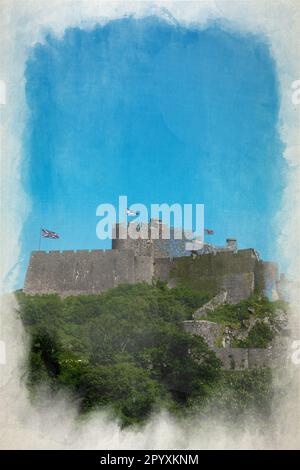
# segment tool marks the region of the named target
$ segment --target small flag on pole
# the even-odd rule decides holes
[[[41,234],[43,238],[47,238],[58,239],[59,237],[60,236],[56,233],[52,231],[45,229],[41,229]]]
[[[135,216],[139,215],[139,212],[136,212],[131,210],[127,208],[126,210],[126,214],[130,216]]]
[[[214,233],[214,231],[210,229],[204,229],[205,234],[209,235],[213,235]]]

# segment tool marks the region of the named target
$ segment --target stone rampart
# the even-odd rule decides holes
[[[55,292],[63,296],[83,294],[98,294],[109,288],[115,287],[122,283],[151,282],[153,262],[151,257],[135,257],[134,252],[130,250],[110,250],[106,251],[102,250],[79,250],[75,251],[61,251],[44,252],[38,251],[32,253],[26,276],[24,288],[25,293],[35,294],[50,293]]]

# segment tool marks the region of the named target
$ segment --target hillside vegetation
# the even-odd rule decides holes
[[[212,321],[221,324],[230,328],[237,334],[237,338],[232,343],[232,347],[247,348],[267,348],[274,339],[278,331],[280,331],[282,326],[282,315],[286,318],[288,306],[286,302],[279,300],[271,302],[267,298],[257,294],[252,294],[249,298],[234,305],[226,303],[209,312],[205,317],[206,320]]]
[[[169,288],[163,283],[159,282],[152,286],[147,284],[123,285],[99,295],[90,295],[62,298],[54,294],[29,296],[18,291],[19,314],[31,338],[31,345],[27,381],[34,398],[40,384],[45,382],[53,393],[62,388],[69,392],[71,398],[79,404],[82,413],[103,407],[125,425],[140,423],[156,410],[163,407],[174,413],[185,413],[195,408],[199,409],[211,403],[223,412],[228,412],[233,420],[249,407],[256,407],[259,413],[267,413],[272,394],[271,374],[267,371],[249,371],[235,375],[222,371],[220,362],[201,337],[192,336],[182,331],[181,322],[191,318],[193,312],[210,299],[207,294],[184,288]]]

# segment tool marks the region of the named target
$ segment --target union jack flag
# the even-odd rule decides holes
[[[205,233],[205,234],[209,235],[213,235],[214,233],[214,231],[210,229],[204,229]]]
[[[41,233],[42,237],[46,238],[50,238],[57,239],[59,238],[59,235],[56,233],[52,231],[45,229],[41,229]]]

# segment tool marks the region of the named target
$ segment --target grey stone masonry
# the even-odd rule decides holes
[[[122,283],[151,282],[152,276],[152,265],[151,258],[141,256],[137,258],[132,250],[117,251],[119,250],[110,250],[106,251],[100,250],[77,250],[79,251],[48,252],[33,252],[31,257],[26,276],[24,289],[25,293],[33,294],[52,293],[57,293],[63,296],[82,294],[98,294],[109,288],[115,287]]]
[[[230,303],[236,303],[248,297],[255,289],[261,291],[274,289],[278,278],[277,265],[273,263],[265,263],[261,261],[254,249],[237,250],[237,245],[234,239],[227,240],[230,250],[216,249],[211,253],[191,255],[185,248],[185,239],[177,239],[177,231],[172,227],[170,231],[171,239],[163,239],[165,226],[158,220],[151,220],[146,226],[146,238],[120,238],[124,230],[130,232],[139,225],[131,222],[128,227],[117,224],[114,231],[117,238],[112,240],[112,250],[102,250],[52,251],[48,252],[38,251],[32,252],[25,280],[24,291],[29,294],[56,293],[62,296],[81,294],[97,294],[124,283],[152,282],[153,278],[167,281],[170,286],[180,285],[183,281],[188,287],[215,295],[226,290],[226,301]],[[157,229],[158,239],[150,239],[153,228]],[[138,229],[143,232],[143,226]]]

